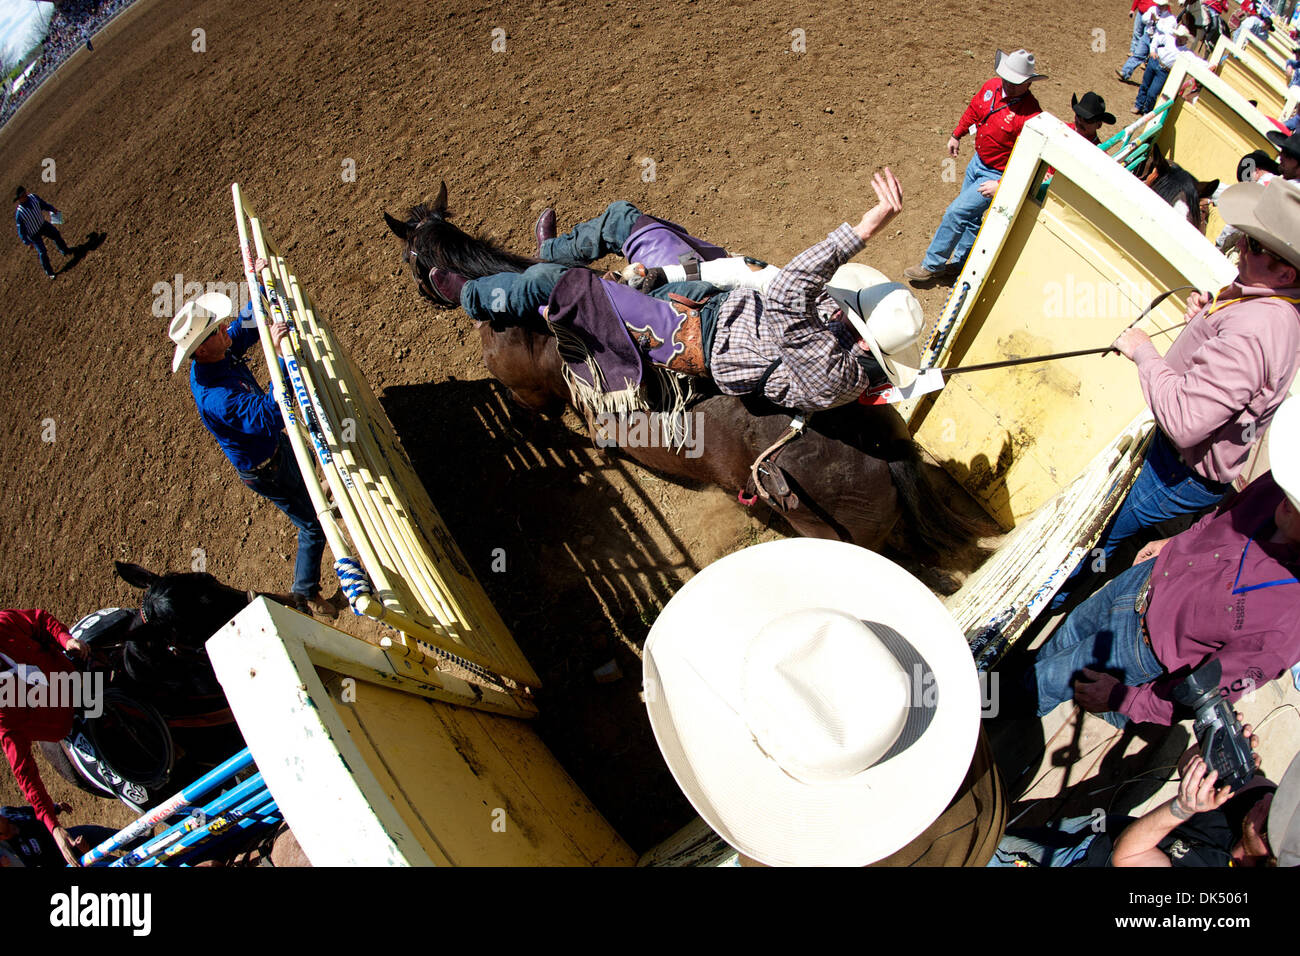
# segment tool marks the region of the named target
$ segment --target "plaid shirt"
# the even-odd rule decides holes
[[[835,271],[863,248],[863,244],[846,223],[828,235],[826,239],[794,257],[772,281],[765,296],[747,289],[729,292],[720,307],[710,361],[711,375],[723,393],[737,395],[761,389],[763,396],[778,406],[806,411],[835,407],[852,401],[871,385],[870,370],[874,365],[868,353],[857,347],[857,334],[841,318],[837,304],[822,290]]]

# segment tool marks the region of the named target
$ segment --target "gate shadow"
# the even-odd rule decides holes
[[[662,761],[640,697],[642,681],[640,650],[661,607],[698,569],[678,535],[623,461],[556,421],[518,409],[495,380],[453,381],[385,388],[381,401],[422,483],[489,596],[543,682],[536,727],[543,740],[603,814],[635,850],[642,852],[683,826],[694,814]]]

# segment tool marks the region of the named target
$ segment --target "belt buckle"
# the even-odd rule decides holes
[[[1139,616],[1144,617],[1149,605],[1149,594],[1151,587],[1151,580],[1149,576],[1139,590],[1135,598],[1134,610]]]

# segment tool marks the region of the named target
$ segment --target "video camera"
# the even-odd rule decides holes
[[[1173,690],[1174,699],[1194,712],[1193,732],[1208,768],[1218,772],[1218,784],[1227,784],[1234,792],[1253,778],[1255,769],[1250,743],[1231,705],[1220,689],[1221,665],[1217,659],[1211,659],[1199,667]]]

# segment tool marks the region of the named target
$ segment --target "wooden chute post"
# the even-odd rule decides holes
[[[387,417],[320,315],[296,276],[235,185],[233,190],[246,274],[254,294],[263,348],[273,380],[281,395],[291,443],[334,554],[354,557],[374,584],[375,594],[353,598],[356,610],[401,631],[389,653],[406,667],[436,666],[411,641],[424,645],[433,658],[462,667],[514,695],[518,715],[533,715],[532,689],[541,684],[449,535],[411,468]],[[295,330],[281,344],[294,381],[286,382],[270,344],[268,311],[259,293],[263,289]],[[252,273],[253,251],[267,262],[260,278]],[[318,463],[334,496],[331,503],[315,474]],[[291,390],[299,404],[297,413],[287,399]]]
[[[403,660],[306,616],[258,598],[206,643],[213,667],[265,781],[304,852],[316,866],[517,865],[632,865],[637,857],[544,746],[530,722],[517,720],[517,702],[490,688],[473,708],[460,706],[473,688],[450,673],[406,668]]]
[[[1229,78],[1216,75],[1203,61],[1189,54],[1183,54],[1177,59],[1159,99],[1171,103],[1156,144],[1166,158],[1181,165],[1201,180],[1219,179],[1223,185],[1235,183],[1238,163],[1242,157],[1258,149],[1275,156],[1276,150],[1265,134],[1277,128],[1264,112],[1250,104],[1246,94]],[[1216,207],[1212,207],[1205,229],[1206,237],[1214,242],[1225,225]],[[1189,80],[1197,85],[1199,91],[1192,102],[1178,96],[1178,92]]]
[[[1107,345],[1162,291],[1186,285],[1217,290],[1236,272],[1211,243],[1135,177],[1053,117],[1043,113],[1024,128],[940,325],[951,328],[924,356],[926,365],[951,367]],[[944,390],[901,407],[916,439],[1011,536],[948,603],[961,624],[994,656],[1044,608],[1080,554],[1089,549],[1138,466],[1150,420],[1131,364],[1116,357],[1087,356],[954,377]],[[1168,297],[1138,327],[1154,334],[1182,322],[1187,293]],[[1155,335],[1156,347],[1167,348],[1174,335]],[[1048,167],[1056,173],[1044,189]]]
[[[1208,62],[1208,68],[1248,99],[1255,102],[1262,113],[1271,116],[1279,115],[1286,98],[1287,80],[1259,48],[1244,41],[1238,45],[1225,35],[1221,37]]]

